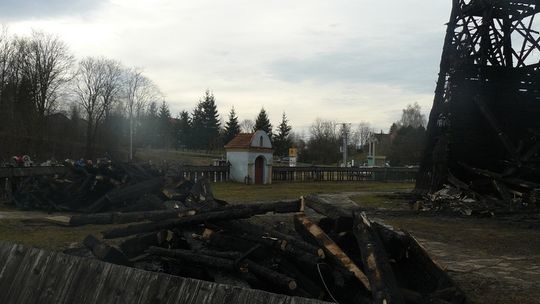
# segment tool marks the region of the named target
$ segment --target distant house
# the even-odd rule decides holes
[[[253,184],[271,184],[272,178],[273,148],[270,139],[266,132],[259,130],[254,133],[242,133],[238,135],[225,145],[227,160],[230,164],[230,179],[239,182]]]
[[[372,135],[369,139],[367,143],[368,148],[367,149],[368,153],[367,160],[368,166],[385,166],[387,161],[386,158],[390,153],[391,143],[391,134],[386,134],[382,133],[376,133]]]

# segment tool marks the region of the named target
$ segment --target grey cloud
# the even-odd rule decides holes
[[[366,83],[375,83],[395,85],[420,93],[430,93],[434,90],[438,69],[443,37],[440,33],[423,37],[412,37],[408,39],[399,39],[395,41],[379,43],[375,45],[365,45],[360,41],[354,41],[334,52],[321,53],[307,58],[295,58],[291,57],[278,59],[270,64],[268,68],[273,76],[282,80],[292,82],[311,81],[323,83],[333,82]]]
[[[47,18],[73,14],[82,15],[94,10],[108,0],[2,0],[0,3],[0,17],[2,21],[7,21],[22,20],[47,17]]]

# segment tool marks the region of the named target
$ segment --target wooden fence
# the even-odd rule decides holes
[[[389,181],[414,182],[419,168],[393,167],[306,167],[280,167],[274,166],[272,170],[272,178],[273,182],[287,181],[300,182],[323,181]]]
[[[198,179],[202,177],[207,177],[210,181],[217,182],[224,182],[229,180],[230,174],[229,166],[178,166],[168,168],[169,174],[173,173],[172,174],[196,181]]]
[[[320,167],[316,166],[312,167],[290,167],[274,166],[272,170],[272,182],[283,182],[287,181],[292,182],[329,181],[393,181],[414,182],[419,168],[387,167]],[[195,181],[202,177],[206,177],[213,182],[224,182],[230,180],[230,170],[229,166],[172,166],[167,169],[168,173],[190,179]],[[32,167],[28,168],[0,168],[0,178],[22,177],[27,176],[61,174],[68,170],[66,167]]]

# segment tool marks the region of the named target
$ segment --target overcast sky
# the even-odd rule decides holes
[[[385,1],[367,0],[195,0],[0,0],[0,22],[8,26],[11,33],[25,34],[34,29],[56,34],[68,44],[77,58],[88,56],[103,56],[119,60],[127,66],[140,67],[162,90],[174,114],[185,109],[191,111],[206,89],[214,92],[221,115],[225,119],[231,107],[235,107],[240,119],[253,119],[262,107],[268,111],[273,124],[277,125],[284,110],[294,128],[305,129],[317,117],[352,123],[367,121],[377,128],[387,130],[392,122],[399,119],[402,109],[409,103],[418,102],[427,115],[431,106],[442,46],[451,4],[451,0],[389,0]]]

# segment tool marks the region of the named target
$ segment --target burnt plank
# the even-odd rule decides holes
[[[340,265],[352,273],[367,290],[371,290],[368,279],[362,271],[332,239],[318,226],[303,214],[297,214],[294,218],[295,228],[299,233],[307,238],[312,240],[325,249],[327,258],[331,259],[336,264]]]
[[[395,303],[399,304],[404,303],[403,298],[399,289],[392,269],[390,265],[383,245],[375,229],[373,229],[370,222],[364,213],[356,213],[354,219],[354,227],[353,232],[357,240],[361,254],[365,272],[369,280],[374,303],[386,303],[390,304]]]

